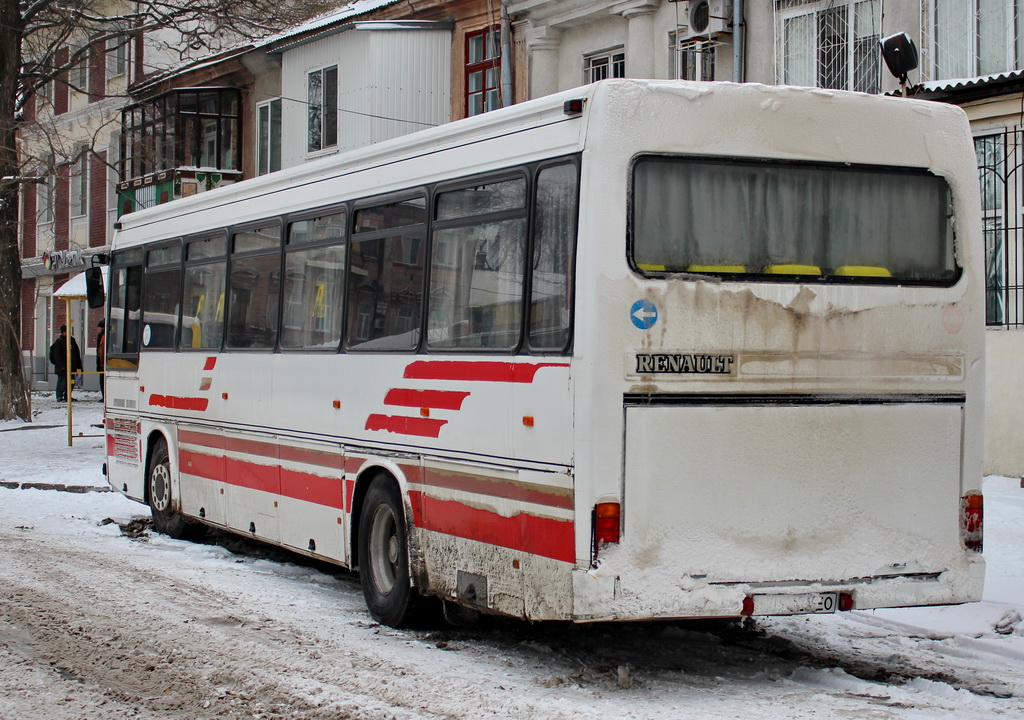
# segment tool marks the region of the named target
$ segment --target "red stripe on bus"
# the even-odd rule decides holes
[[[294,447],[282,444],[232,437],[228,437],[188,430],[179,430],[179,441],[184,443],[277,459],[315,465],[338,471],[342,471],[342,456],[340,451],[336,454],[326,450],[318,450]]]
[[[179,450],[179,466],[180,472],[216,481],[225,482],[226,478],[225,457],[195,453],[185,450]]]
[[[295,447],[287,445],[279,445],[279,458],[284,461],[300,462],[306,464],[315,465],[337,471],[339,475],[343,470],[343,456],[340,449],[336,452],[328,450],[319,450]]]
[[[183,429],[179,429],[178,434],[178,438],[179,442],[220,449],[223,449],[224,441],[223,436],[210,434]]]
[[[546,488],[534,484],[528,485],[520,482],[499,478],[467,473],[445,472],[428,469],[424,473],[423,484],[432,486],[524,502],[551,507],[570,510],[574,508],[574,501],[570,490],[556,487]]]
[[[343,484],[341,477],[328,477],[286,469],[276,465],[265,465],[218,456],[206,455],[182,450],[179,454],[179,461],[182,472],[192,475],[238,487],[266,492],[284,497],[341,509],[345,508]]]
[[[208,371],[213,370],[215,366],[217,361],[217,357],[207,357],[204,366],[204,371]]]
[[[409,407],[425,407],[437,409],[460,410],[464,399],[471,393],[462,391],[418,390],[394,388],[389,390],[384,400],[385,405]]]
[[[437,438],[441,429],[449,421],[428,418],[397,416],[391,416],[376,414],[371,414],[368,418],[365,426],[366,430],[378,431],[382,430],[398,434]]]
[[[543,367],[569,367],[568,363],[519,363],[495,361],[414,361],[407,366],[403,377],[409,379],[473,381],[512,383],[532,383],[536,374]]]
[[[190,398],[152,394],[149,399],[149,406],[164,407],[177,410],[206,411],[210,400],[206,398]]]
[[[419,493],[410,493],[411,496],[422,495],[419,499],[411,498],[413,508],[421,507],[420,516],[415,518],[416,525],[423,529],[520,551],[569,563],[575,562],[575,535],[573,522],[524,514],[506,517],[490,511],[470,507],[459,502],[439,500]]]
[[[279,455],[279,447],[276,443],[254,440],[232,436],[225,436],[223,439],[223,448],[228,451],[257,456],[278,459]]]
[[[225,458],[226,472],[225,482],[232,485],[265,492],[277,495],[281,495],[281,486],[280,467],[276,465],[262,465],[246,461],[229,458]]]
[[[325,477],[307,473],[297,472],[281,468],[281,494],[286,497],[339,509],[345,509],[343,484],[340,477]]]

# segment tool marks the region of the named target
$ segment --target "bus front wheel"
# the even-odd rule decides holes
[[[382,624],[394,627],[406,627],[412,620],[416,595],[411,583],[404,512],[397,484],[379,476],[370,483],[360,514],[358,560],[361,585],[366,603],[372,617]]]
[[[166,442],[161,439],[155,445],[151,455],[147,477],[147,489],[154,530],[178,539],[186,538],[192,528],[191,524],[173,509],[170,461]]]

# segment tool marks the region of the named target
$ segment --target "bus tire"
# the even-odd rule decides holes
[[[187,539],[195,527],[174,510],[169,455],[166,442],[160,438],[153,448],[147,473],[147,495],[152,514],[153,530],[178,539]]]
[[[358,559],[360,580],[366,604],[372,617],[381,624],[397,628],[406,627],[413,622],[417,597],[410,578],[407,535],[402,501],[397,484],[384,477],[378,477],[371,481],[360,512]]]

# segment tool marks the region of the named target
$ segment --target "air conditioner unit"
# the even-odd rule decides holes
[[[683,35],[684,40],[701,39],[710,39],[719,34],[732,32],[731,24],[732,16],[732,0],[688,0],[686,7],[687,30]]]

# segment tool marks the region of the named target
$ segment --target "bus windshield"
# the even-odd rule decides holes
[[[799,277],[801,281],[908,283],[947,286],[957,281],[960,273],[954,257],[949,187],[944,179],[922,170],[658,156],[643,156],[633,165],[632,262],[643,273],[654,274],[683,272],[767,280]]]

